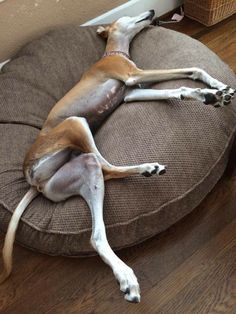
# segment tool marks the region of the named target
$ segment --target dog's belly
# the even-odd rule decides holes
[[[125,92],[125,85],[121,82],[116,80],[110,79],[104,83],[92,89],[84,98],[80,99],[78,108],[79,110],[78,115],[86,118],[89,125],[92,130],[96,130],[103,122],[122,102],[124,98]]]
[[[67,118],[72,116],[85,117],[92,131],[95,131],[103,122],[122,102],[124,98],[126,88],[123,82],[113,79],[109,79],[103,82],[97,82],[96,80],[87,82],[81,82],[71,90],[57,103],[49,114],[48,118],[44,125],[45,129],[48,125],[50,128],[55,126]]]

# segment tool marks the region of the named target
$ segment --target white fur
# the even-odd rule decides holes
[[[214,95],[216,101],[211,104],[218,106],[224,106],[225,98],[228,94],[228,92],[222,94],[218,96],[219,90],[215,89],[206,89],[194,88],[182,87],[177,89],[162,90],[152,89],[134,89],[127,93],[125,97],[125,102],[137,101],[154,100],[164,100],[174,98],[178,99],[191,100],[197,100],[205,103],[207,95]]]
[[[10,274],[12,269],[12,259],[13,245],[15,237],[15,235],[19,221],[23,213],[31,201],[38,195],[38,191],[33,187],[31,187],[20,202],[13,214],[9,224],[5,238],[3,249],[2,254],[3,252],[3,263],[4,267],[3,271],[0,276],[0,283],[4,282]]]

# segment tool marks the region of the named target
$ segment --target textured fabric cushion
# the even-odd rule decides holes
[[[168,166],[168,171],[165,176],[147,178],[140,176],[106,182],[104,218],[107,229],[108,239],[112,247],[116,249],[135,244],[164,230],[194,209],[214,186],[224,171],[235,132],[236,118],[236,101],[224,108],[215,108],[196,101],[169,100],[123,104],[107,120],[95,136],[96,143],[103,155],[113,164],[123,165],[157,161]],[[10,63],[5,66],[0,77],[0,132],[1,136],[0,157],[0,229],[5,232],[13,211],[20,200],[29,188],[22,174],[22,164],[25,153],[34,140],[50,109],[80,78],[82,73],[92,64],[102,56],[105,44],[103,40],[97,37],[93,27],[83,28],[72,26],[59,30],[53,31],[23,48]],[[40,195],[33,201],[24,214],[17,233],[17,240],[23,245],[35,250],[54,255],[60,254],[70,256],[85,255],[94,253],[89,243],[91,232],[91,221],[89,209],[81,197],[73,197],[64,202],[55,204]],[[213,76],[235,88],[236,80],[232,71],[218,57],[199,42],[179,33],[161,28],[152,27],[139,34],[132,44],[131,54],[134,61],[142,68],[176,68],[198,66],[209,72]],[[157,88],[170,88],[182,86],[203,86],[202,83],[185,80],[158,83]]]

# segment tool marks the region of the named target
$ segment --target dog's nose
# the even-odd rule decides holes
[[[149,10],[150,14],[150,19],[152,19],[155,15],[155,11],[152,9],[153,10]]]

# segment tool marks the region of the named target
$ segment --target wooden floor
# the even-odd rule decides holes
[[[150,314],[154,313],[173,314],[218,313],[236,313],[236,169],[235,165],[236,151],[236,141],[229,165],[224,176],[203,203],[188,216],[165,232],[133,248],[120,251],[118,255],[134,269],[139,279],[142,292],[142,299],[140,304],[131,304],[124,301],[111,271],[98,257],[79,259],[72,259],[60,257],[50,257],[34,253],[16,245],[14,253],[14,272],[10,279],[0,287],[0,314],[42,314],[97,313],[101,314],[130,313]],[[211,28],[207,28],[195,22],[186,19],[179,24],[169,27],[188,34],[204,43],[213,50],[236,71],[236,18],[235,16]]]

